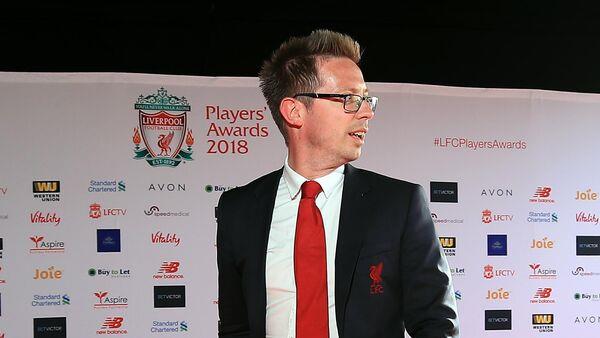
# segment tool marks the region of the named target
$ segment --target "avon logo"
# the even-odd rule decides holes
[[[175,247],[179,245],[181,239],[174,233],[168,233],[164,234],[160,231],[155,232],[157,233],[151,234],[151,239],[152,243],[157,244],[174,244]]]
[[[0,196],[2,196],[6,195],[7,191],[7,187],[0,187]],[[1,335],[0,338],[2,338]]]
[[[61,223],[61,218],[57,216],[56,212],[52,213],[47,213],[43,214],[40,210],[30,214],[30,219],[32,224],[45,224],[49,223],[55,225],[53,226],[57,226]]]
[[[384,290],[382,284],[382,279],[381,275],[383,267],[383,262],[381,262],[377,265],[371,265],[370,268],[370,272],[369,277],[371,278],[372,282],[370,286],[370,294],[374,295],[375,294],[380,294],[384,293]]]
[[[580,212],[576,214],[576,222],[594,223],[592,224],[597,225],[598,225],[599,221],[599,217],[595,214],[589,213]]]

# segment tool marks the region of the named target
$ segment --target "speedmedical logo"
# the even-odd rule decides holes
[[[190,215],[190,211],[164,211],[166,210],[161,211],[161,210],[158,206],[154,205],[143,211],[146,216],[163,217],[186,217]]]
[[[45,202],[52,201],[60,201],[60,181],[33,181],[33,197],[40,199]]]

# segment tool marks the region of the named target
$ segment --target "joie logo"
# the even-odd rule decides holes
[[[185,299],[185,285],[179,285],[175,286],[154,286],[154,308],[170,308],[185,307],[186,304]]]
[[[545,237],[540,240],[533,239],[530,248],[533,249],[553,249],[555,244],[554,240],[549,240],[548,237]]]
[[[576,236],[576,255],[580,256],[595,255],[600,255],[600,236]]]
[[[488,256],[507,256],[507,234],[487,234],[487,243],[488,245],[487,250]]]
[[[500,288],[496,290],[488,290],[487,293],[486,299],[491,300],[506,300],[510,299],[510,292],[504,289],[504,288]]]
[[[430,202],[451,203],[458,203],[458,182],[435,182],[431,181],[430,184]]]
[[[101,335],[105,334],[112,335],[126,334],[129,332],[123,327],[124,321],[124,317],[106,317],[101,326],[99,330],[96,331],[96,334]]]
[[[106,308],[128,308],[128,298],[120,296],[112,297],[114,296],[109,296],[109,292],[105,291],[99,291],[94,293],[95,298],[96,296],[96,301],[93,306],[95,309]]]
[[[536,190],[532,197],[528,200],[533,203],[553,203],[556,201],[550,197],[551,195],[552,188],[551,187],[543,186],[539,186]]]
[[[576,193],[575,200],[584,201],[594,201],[598,200],[598,193],[592,191],[592,189],[588,189],[584,191],[576,191]]]
[[[63,241],[44,241],[45,236],[31,236],[30,239],[34,244],[34,247],[30,249],[30,253],[63,253],[65,250],[65,245]]]
[[[457,244],[456,241],[456,237],[439,237],[439,241],[443,249],[446,256],[455,256],[456,254],[456,248]]]
[[[153,279],[183,279],[184,275],[178,273],[180,265],[180,261],[164,261],[161,265],[157,273],[153,275]]]
[[[100,204],[96,203],[94,203],[90,205],[89,217],[95,219],[97,219],[103,216],[125,216],[127,211],[126,209],[114,208],[102,208]]]
[[[529,279],[556,279],[558,274],[556,269],[544,267],[542,268],[540,264],[538,263],[532,263],[534,264],[529,264],[529,266],[532,270],[530,276],[529,274]]]
[[[544,333],[548,333],[553,332],[554,319],[554,315],[550,313],[545,313],[547,314],[532,314],[532,325],[533,329],[539,332]]]
[[[33,318],[33,338],[66,338],[67,334],[66,317],[48,317],[44,318]]]
[[[512,315],[511,310],[485,310],[485,330],[512,330]]]
[[[43,201],[60,201],[60,181],[33,181],[33,197],[41,199]]]
[[[33,279],[36,280],[57,280],[62,278],[63,274],[62,270],[57,269],[53,266],[51,266],[46,269],[35,269]]]

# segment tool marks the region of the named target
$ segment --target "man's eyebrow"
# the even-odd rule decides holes
[[[363,93],[364,95],[368,95],[368,90],[365,86],[363,90],[362,89],[358,87],[350,88],[352,87],[346,87],[338,89],[343,92],[359,93]]]

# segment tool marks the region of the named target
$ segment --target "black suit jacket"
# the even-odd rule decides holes
[[[458,322],[454,293],[450,280],[450,272],[436,236],[429,209],[421,186],[346,165],[335,264],[335,302],[337,325],[340,338],[403,337],[405,327],[413,338],[458,337]],[[244,186],[222,193],[217,211],[218,226],[217,235],[217,259],[219,274],[219,336],[265,338],[266,299],[265,272],[267,245],[276,192],[282,173],[281,169],[264,176]]]

